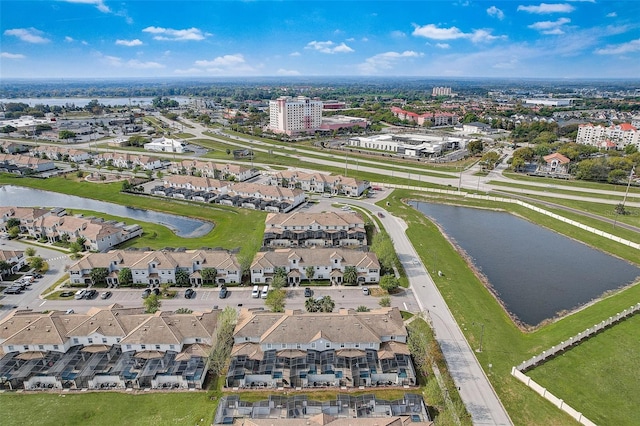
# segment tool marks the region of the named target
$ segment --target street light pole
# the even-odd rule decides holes
[[[481,333],[479,349],[478,349],[475,351],[480,353],[484,350],[482,348],[483,346],[483,339],[485,326],[484,323],[477,323],[477,324],[481,326]],[[476,325],[476,323],[477,322],[473,322],[473,325]]]

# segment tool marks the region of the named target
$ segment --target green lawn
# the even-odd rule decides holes
[[[512,367],[540,352],[635,303],[640,297],[640,286],[636,285],[605,299],[574,314],[530,332],[520,330],[434,225],[423,215],[405,204],[402,200],[423,198],[425,194],[415,194],[405,191],[394,191],[381,205],[389,201],[392,206],[386,208],[404,219],[408,225],[407,234],[426,267],[431,271],[436,269],[444,271],[442,278],[432,273],[435,282],[472,347],[478,347],[482,328],[472,326],[473,322],[484,324],[483,351],[477,357],[516,425],[571,425],[575,422],[511,376],[510,371]],[[591,411],[597,405],[603,414],[615,412],[624,422],[606,422],[602,424],[632,424],[637,410],[629,412],[627,404],[621,401],[609,406],[598,404],[598,392],[558,370],[549,388],[554,393],[553,383],[562,381],[567,388],[566,393],[585,393],[584,399],[591,401],[591,406],[573,406],[590,418],[595,418],[596,413]],[[493,204],[457,199],[460,204],[495,207],[502,207],[542,225],[580,240],[594,237],[591,243],[596,246],[609,245],[602,238],[589,236],[584,232],[516,206],[508,205],[497,206]],[[614,395],[625,397],[616,392],[617,382],[626,380],[611,374],[603,377],[601,386]],[[627,371],[634,371],[638,368],[635,358],[621,356],[609,359],[606,363],[617,363],[626,367]],[[628,257],[634,254],[637,261],[637,252],[617,245],[610,250]],[[577,365],[594,363],[591,359],[584,356],[575,361]],[[599,367],[606,371],[606,364],[593,366],[595,372]]]
[[[2,424],[6,426],[33,425],[47,426],[70,425],[144,425],[154,426],[161,425],[211,425],[217,404],[217,400],[211,400],[208,392],[149,393],[137,395],[103,392],[65,394],[47,393],[29,395],[9,393],[0,395],[0,406],[2,406]]]
[[[123,247],[133,246],[158,248],[167,247],[184,247],[188,248],[219,247],[230,249],[241,247],[248,241],[261,241],[264,230],[265,212],[192,202],[172,200],[124,193],[120,193],[121,183],[103,184],[94,184],[70,178],[55,178],[45,179],[17,178],[5,175],[0,177],[0,184],[18,185],[106,201],[127,206],[134,206],[142,209],[153,210],[214,222],[214,229],[205,236],[197,238],[180,238],[166,227],[154,224],[147,224],[142,237],[124,244]],[[130,224],[139,222],[125,219]],[[100,216],[109,216],[100,212]]]

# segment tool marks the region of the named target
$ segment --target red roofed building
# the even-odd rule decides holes
[[[635,127],[629,123],[624,123],[607,127],[600,125],[595,125],[588,123],[579,126],[577,135],[576,142],[580,144],[584,144],[611,149],[611,144],[614,144],[616,149],[623,149],[628,145],[634,145],[640,150],[640,131]]]
[[[427,120],[434,126],[445,126],[458,124],[458,118],[457,114],[448,112],[427,112],[420,114],[413,112],[404,110],[398,107],[392,107],[391,112],[397,117],[402,120],[406,120],[418,124],[416,125],[423,126]]]
[[[547,173],[552,174],[568,174],[568,166],[570,162],[568,158],[558,152],[551,154],[543,157],[544,163],[538,169],[539,172]]]

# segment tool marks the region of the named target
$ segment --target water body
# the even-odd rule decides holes
[[[107,106],[126,105],[130,105],[134,108],[140,106],[150,106],[154,97],[123,97],[109,98],[105,97],[83,98],[76,98],[70,97],[68,98],[14,98],[16,99],[4,98],[0,99],[0,103],[24,103],[32,107],[39,104],[53,106],[75,105],[77,107],[84,107],[95,99],[100,104]],[[181,105],[189,103],[189,97],[169,97],[170,99],[175,100]]]
[[[75,209],[89,210],[151,223],[161,224],[173,230],[178,236],[186,238],[197,238],[205,235],[213,229],[212,223],[181,216],[123,206],[111,203],[58,193],[10,185],[0,186],[0,206],[41,207],[59,207]]]
[[[546,319],[555,317],[558,312],[575,309],[600,296],[607,291],[617,289],[633,282],[640,276],[640,268],[625,261],[609,255],[508,213],[464,207],[418,202],[412,202],[413,206],[439,224],[444,230],[472,259],[477,268],[484,274],[510,313],[525,324],[536,325]]]

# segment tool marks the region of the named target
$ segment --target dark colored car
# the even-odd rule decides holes
[[[152,291],[153,294],[157,296],[161,295],[160,294],[160,289],[158,288],[153,288]]]
[[[312,290],[308,287],[307,286],[304,290],[304,297],[311,297],[313,293],[312,294]]]
[[[148,297],[149,297],[150,293],[151,295],[151,290],[149,289],[145,289],[143,292],[141,297],[144,299]]]
[[[36,273],[32,276],[34,276],[34,278],[39,279],[43,277],[43,275],[38,273]]]
[[[5,289],[3,293],[8,295],[9,294],[18,294],[22,293],[22,289],[21,289],[17,287],[9,287]]]
[[[70,297],[74,295],[76,293],[72,291],[62,291],[64,292],[60,293],[59,297]]]
[[[91,299],[95,298],[98,294],[97,290],[95,290],[91,289],[86,292],[84,296],[84,299]]]
[[[226,287],[224,286],[223,285],[220,289],[219,294],[219,298],[223,299],[227,297],[228,295],[228,291]]]
[[[190,299],[194,297],[195,297],[196,292],[193,289],[189,288],[185,291],[185,298]]]
[[[383,218],[385,217],[383,213],[382,212],[378,212],[377,214],[379,218]]]

